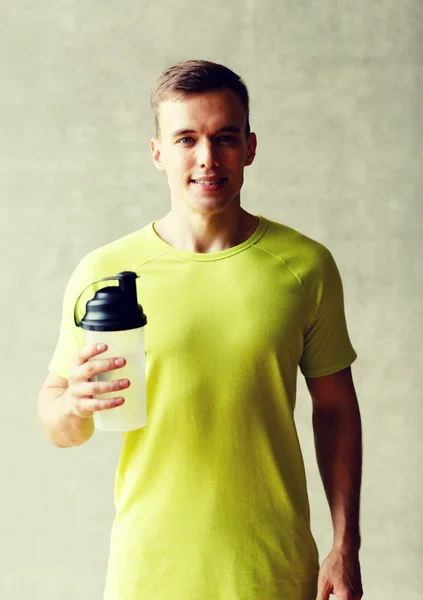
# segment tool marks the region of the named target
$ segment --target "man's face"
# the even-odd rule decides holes
[[[191,211],[207,214],[221,211],[234,200],[239,203],[239,194],[244,180],[243,175],[244,167],[253,163],[256,147],[256,137],[253,132],[246,138],[246,114],[241,102],[233,90],[226,89],[186,96],[177,101],[165,101],[159,105],[160,140],[152,139],[150,145],[156,167],[166,171],[171,192],[172,206],[176,204],[183,205]],[[202,178],[211,178],[213,184],[207,185]]]

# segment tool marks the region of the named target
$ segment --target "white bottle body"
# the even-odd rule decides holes
[[[126,360],[126,366],[94,376],[96,381],[109,381],[119,379],[129,379],[130,383],[129,387],[119,391],[105,393],[94,397],[101,399],[123,396],[125,402],[120,406],[95,412],[93,418],[96,429],[104,431],[131,431],[141,428],[146,425],[147,420],[146,399],[145,354],[145,345],[144,326],[135,329],[120,331],[95,331],[85,330],[85,337],[87,344],[105,343],[108,347],[107,351],[93,359],[113,357],[117,358],[122,357]]]

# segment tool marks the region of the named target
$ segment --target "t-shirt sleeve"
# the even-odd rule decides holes
[[[58,340],[52,357],[48,366],[48,370],[64,378],[68,379],[69,373],[77,352],[85,343],[84,333],[82,329],[75,324],[74,317],[74,312],[76,301],[85,288],[94,281],[92,278],[94,276],[89,267],[86,258],[81,261],[72,274],[68,282],[65,290],[63,299],[61,320]],[[78,306],[79,309],[77,314],[79,321],[84,314],[83,310],[87,300],[85,293]],[[85,297],[85,303],[81,302]]]
[[[307,377],[317,377],[331,374],[350,366],[356,359],[357,355],[351,343],[348,333],[345,314],[343,288],[340,273],[332,255],[327,248],[319,244],[316,248],[314,266],[310,271],[305,280],[305,290],[310,302],[309,320],[304,331],[304,343],[302,356],[299,364],[301,372]]]

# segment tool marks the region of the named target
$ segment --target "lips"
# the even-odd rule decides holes
[[[196,190],[200,192],[210,193],[219,191],[225,183],[226,178],[217,179],[208,179],[200,179],[192,180],[189,182],[197,186]]]

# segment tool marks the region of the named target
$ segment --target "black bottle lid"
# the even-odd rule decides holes
[[[77,301],[75,307],[75,324],[86,330],[97,331],[118,331],[134,329],[144,326],[147,322],[147,318],[143,311],[142,306],[137,302],[136,279],[138,276],[135,272],[129,271],[119,272],[116,276],[105,278],[99,281],[114,280],[119,280],[119,286],[111,286],[105,287],[97,291],[92,299],[87,302],[85,316],[78,323],[76,315],[77,306],[83,291]]]

